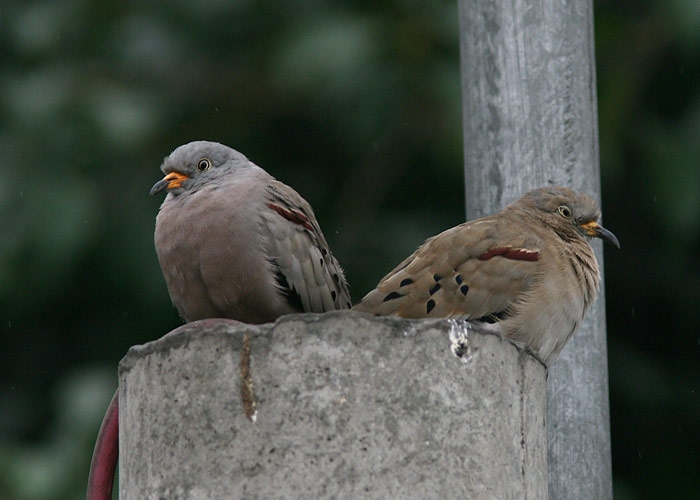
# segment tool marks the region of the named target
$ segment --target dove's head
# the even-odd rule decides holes
[[[526,193],[510,207],[520,207],[552,228],[564,239],[569,239],[577,235],[589,239],[593,237],[599,238],[612,244],[619,248],[620,244],[616,236],[610,231],[604,228],[599,222],[601,215],[600,209],[596,201],[588,195],[574,191],[565,187],[555,186],[549,186],[532,190]]]
[[[222,178],[255,167],[244,155],[233,149],[219,143],[204,141],[195,141],[178,147],[168,156],[164,159],[161,169],[166,175],[151,188],[150,195],[154,195],[166,189],[175,196],[186,191],[194,191],[210,183],[215,183]]]

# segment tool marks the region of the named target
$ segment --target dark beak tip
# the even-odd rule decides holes
[[[149,196],[153,196],[166,188],[169,182],[162,179],[161,180],[155,183],[149,192]]]
[[[606,229],[601,226],[598,231],[598,237],[605,241],[609,242],[613,245],[618,249],[620,249],[620,243],[617,237],[610,231]]]

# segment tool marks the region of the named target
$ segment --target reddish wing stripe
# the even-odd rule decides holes
[[[302,226],[310,231],[313,231],[313,228],[308,218],[301,212],[288,209],[279,206],[272,203],[268,203],[267,206],[274,210],[286,219],[294,223]]]
[[[480,260],[485,261],[497,256],[501,256],[510,260],[533,261],[539,260],[539,252],[534,250],[529,250],[521,248],[501,247],[497,247],[490,249],[477,257]]]

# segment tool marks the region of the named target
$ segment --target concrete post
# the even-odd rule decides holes
[[[467,218],[472,219],[497,211],[530,189],[544,185],[564,185],[599,198],[600,188],[592,1],[520,0],[459,0]],[[548,380],[549,492],[550,500],[611,500],[612,494],[607,361],[604,294],[600,294],[581,328],[562,352],[559,360],[550,371]],[[601,242],[594,242],[594,249],[602,268]]]
[[[159,340],[131,349],[120,364],[120,499],[279,499],[283,498],[348,499],[444,499],[449,498],[539,500],[547,496],[545,401],[546,374],[543,365],[533,356],[498,336],[476,334],[457,321],[421,321],[373,317],[348,311],[320,315],[308,314],[283,317],[273,325],[251,326],[228,320],[206,320],[185,325]]]

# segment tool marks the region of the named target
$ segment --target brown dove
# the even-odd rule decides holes
[[[409,318],[452,318],[467,319],[481,329],[494,332],[528,346],[535,351],[548,367],[552,364],[563,347],[583,320],[587,308],[596,298],[600,280],[599,266],[589,242],[591,237],[600,238],[620,247],[614,234],[599,224],[600,210],[592,198],[563,187],[544,187],[530,191],[498,213],[459,225],[430,238],[411,255],[385,276],[353,309],[378,315],[391,315]]]
[[[157,215],[154,240],[158,258],[172,301],[185,321],[216,317],[234,319],[249,323],[271,322],[283,314],[302,312],[320,312],[351,307],[349,290],[342,269],[331,253],[310,205],[293,189],[277,180],[237,151],[219,143],[198,141],[178,147],[164,160],[161,169],[166,176],[152,187],[151,195],[167,190],[167,195]]]

